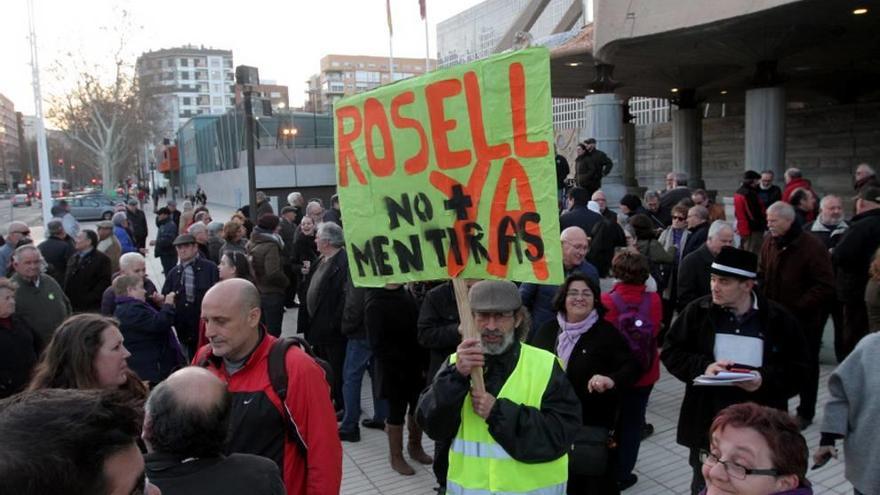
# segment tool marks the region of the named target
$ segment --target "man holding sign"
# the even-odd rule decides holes
[[[567,449],[581,424],[580,403],[564,372],[553,354],[519,342],[528,330],[526,314],[515,285],[507,281],[480,281],[471,288],[468,296],[479,338],[465,338],[438,373],[433,383],[421,396],[418,408],[418,422],[433,440],[452,440],[447,481],[447,493],[524,493],[529,492],[564,493],[568,475]],[[485,367],[485,390],[471,389],[470,374],[475,367]]]

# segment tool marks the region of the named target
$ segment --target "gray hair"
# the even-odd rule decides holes
[[[653,190],[649,190],[645,192],[644,197],[644,202],[646,203],[650,200],[658,199],[659,201],[660,196],[658,192]]]
[[[266,199],[266,196],[264,192],[262,191],[257,191],[255,197],[257,201],[261,201]]]
[[[785,175],[792,179],[798,178],[802,178],[802,173],[800,169],[792,167],[793,168],[790,168],[785,171]]]
[[[313,202],[309,202],[306,208],[306,213],[309,214],[314,208],[315,207],[321,208],[323,211],[323,206],[319,203],[315,201],[311,201]]]
[[[24,228],[25,230],[29,230],[29,228],[27,224],[23,222],[19,221],[11,221],[7,226],[6,233],[8,234],[15,227]]]
[[[118,212],[113,215],[112,220],[114,226],[123,226],[123,225],[127,220],[127,214],[124,212]]]
[[[188,229],[187,232],[192,235],[195,235],[204,231],[207,231],[207,228],[204,223],[199,222],[195,222],[197,223],[193,223]]]
[[[191,201],[187,200],[186,199],[183,203],[183,207],[182,205],[184,211],[192,210],[193,209],[193,205]]]
[[[134,252],[129,252],[122,255],[119,259],[119,264],[120,270],[127,270],[133,266],[137,262],[141,262],[145,263],[145,259],[140,253]]]
[[[857,166],[856,170],[858,171],[860,169],[866,172],[868,176],[875,176],[876,174],[875,170],[869,164],[865,163],[862,163]]]
[[[333,246],[339,248],[344,247],[344,237],[342,228],[333,222],[322,222],[317,225],[316,236],[326,240]]]
[[[50,220],[47,225],[47,229],[50,236],[58,235],[64,233],[63,223],[59,220]]]
[[[824,210],[826,208],[827,204],[830,200],[837,200],[842,202],[842,199],[838,196],[831,194],[829,194],[825,196],[820,200],[820,209]]]
[[[20,261],[23,254],[29,251],[33,251],[36,252],[42,263],[44,260],[42,254],[38,248],[33,244],[28,244],[17,247],[13,253],[13,259],[16,263]]]
[[[768,169],[761,171],[761,175],[766,174],[770,174],[770,175],[775,177],[775,174],[773,170]]]
[[[734,233],[734,227],[728,222],[724,220],[715,220],[710,226],[708,232],[707,237],[713,239],[724,230],[729,230]]]
[[[218,235],[222,230],[225,225],[221,222],[217,221],[213,221],[207,225],[208,232],[212,235]]]
[[[688,181],[688,176],[686,173],[682,172],[676,172],[675,171],[674,176],[676,183],[677,186],[686,186]]]
[[[703,220],[708,220],[709,216],[709,212],[707,208],[701,205],[695,205],[689,209],[689,213],[693,212],[696,216]]]
[[[787,220],[792,221],[795,219],[795,214],[794,207],[790,204],[783,201],[777,201],[769,206],[766,211],[767,214],[773,213]]]
[[[302,200],[302,194],[299,192],[292,192],[287,196],[287,200],[290,205],[294,206],[297,202]]]

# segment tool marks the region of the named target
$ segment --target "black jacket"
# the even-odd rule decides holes
[[[864,300],[864,293],[868,278],[868,270],[872,257],[880,245],[880,208],[863,212],[853,217],[849,223],[850,227],[839,241],[832,254],[832,259],[836,272],[836,284],[838,300],[845,302],[855,302]]]
[[[666,226],[671,224],[671,212],[673,207],[679,203],[682,199],[691,197],[692,191],[691,189],[685,186],[680,186],[664,192],[661,194],[659,204],[660,218],[665,222]]]
[[[428,291],[420,309],[418,320],[418,340],[420,345],[429,350],[430,354],[428,373],[428,380],[432,380],[442,364],[456,349],[461,340],[461,336],[458,329],[460,322],[453,286],[451,282],[446,282]]]
[[[194,349],[197,343],[198,324],[200,317],[201,304],[205,294],[211,287],[219,281],[218,265],[198,255],[193,262],[195,298],[192,303],[187,302],[182,265],[178,264],[167,273],[161,294],[166,295],[172,291],[176,292],[175,303],[175,327],[180,341],[190,349]]]
[[[228,456],[204,457],[185,462],[177,455],[154,452],[144,455],[147,478],[160,489],[163,495],[188,495],[204,493],[210,493],[214,495],[236,495],[245,493],[264,495],[285,495],[286,491],[277,465],[268,458],[249,454],[232,454]]]
[[[312,263],[306,283],[306,293],[312,290],[317,290],[315,306],[310,308],[308,304],[304,305],[309,314],[308,325],[308,341],[313,344],[328,344],[344,342],[345,338],[341,332],[342,314],[345,303],[346,290],[349,282],[348,261],[347,254],[343,248],[333,256],[328,262],[327,272],[319,287],[312,287],[312,277],[323,258],[320,258]],[[304,310],[301,305],[300,311]]]
[[[417,332],[418,307],[415,300],[404,286],[393,290],[382,288],[367,289],[364,300],[364,323],[368,340],[376,363],[380,398],[392,400],[403,400],[417,396],[426,383],[427,353],[418,343]]]
[[[592,265],[596,267],[600,277],[606,277],[609,272],[616,247],[621,247],[626,246],[626,238],[622,228],[615,220],[607,220],[597,223],[590,234],[592,240],[586,258]]]
[[[130,298],[117,298],[114,315],[120,322],[120,328],[125,340],[125,347],[131,354],[127,361],[129,366],[143,380],[155,383],[162,381],[176,369],[184,365],[176,347],[172,344],[172,326],[174,322],[174,306],[165,303],[159,312],[145,302]]]
[[[689,230],[689,234],[684,247],[682,250],[682,257],[684,257],[700,248],[700,247],[706,243],[708,236],[708,231],[711,223],[707,221]]]
[[[677,308],[680,313],[691,302],[710,293],[710,268],[714,258],[706,243],[681,260],[678,272]]]
[[[366,332],[364,326],[364,301],[367,288],[357,287],[349,282],[344,306],[341,327],[341,332],[346,338],[353,339],[366,339]]]
[[[587,331],[581,336],[572,351],[565,373],[581,403],[583,425],[600,426],[613,429],[616,424],[620,390],[630,387],[641,377],[640,368],[628,344],[618,330],[610,323],[601,318]],[[557,355],[557,338],[560,331],[558,322],[554,319],[541,327],[531,339],[530,344]],[[588,381],[596,374],[607,376],[615,382],[615,387],[603,393],[588,393]]]
[[[343,226],[342,221],[341,212],[334,208],[328,208],[324,213],[322,221],[327,222],[331,222],[335,223],[341,227]]]
[[[133,239],[137,248],[145,248],[148,235],[148,226],[145,214],[142,210],[138,209],[133,212],[127,209],[126,211],[126,215],[128,219],[130,228],[134,235]]]
[[[712,322],[714,316],[724,310],[712,303],[711,296],[704,296],[691,304],[675,319],[665,337],[661,360],[669,372],[684,383],[686,387],[678,421],[677,442],[689,448],[708,448],[708,430],[714,417],[722,409],[730,405],[749,401],[787,411],[788,399],[796,395],[803,379],[807,374],[807,351],[803,333],[792,315],[780,305],[758,296],[758,316],[764,335],[763,366],[758,370],[762,377],[762,386],[756,391],[751,393],[736,387],[693,386],[693,379],[703,374],[708,366],[714,362],[715,329]]]
[[[284,264],[287,265],[291,262],[294,252],[294,245],[297,228],[296,224],[292,222],[288,222],[285,218],[280,219],[280,236],[284,244],[282,252],[284,259]]]
[[[173,242],[178,234],[178,225],[169,218],[159,224],[154,253],[156,257],[167,256],[177,256],[176,250],[173,245]]]
[[[0,399],[8,397],[24,389],[30,380],[32,371],[38,360],[41,352],[45,344],[34,330],[21,318],[14,313],[8,320],[0,320]]]
[[[68,260],[76,251],[73,244],[67,240],[51,236],[37,246],[48,266],[46,274],[52,276],[63,287],[65,278]]]
[[[577,226],[584,230],[584,234],[591,235],[596,224],[600,223],[604,219],[601,215],[588,209],[585,205],[575,205],[568,211],[562,214],[560,218],[560,231],[572,226]]]
[[[537,463],[554,460],[565,454],[576,432],[582,423],[578,398],[571,384],[558,363],[554,367],[542,398],[541,409],[518,404],[506,399],[498,399],[486,420],[490,435],[511,457],[521,462]],[[463,376],[447,361],[441,368],[431,385],[421,395],[417,409],[417,421],[430,438],[441,441],[454,439],[461,422],[461,410],[470,388],[470,379]],[[513,345],[501,355],[486,355],[484,374],[486,391],[496,398],[519,360],[521,344],[515,340]]]
[[[592,152],[586,152],[576,158],[576,179],[579,186],[588,190],[594,190],[600,187],[602,178],[609,173],[613,166],[611,159],[603,152],[595,148]]]
[[[557,189],[563,189],[565,185],[565,178],[569,175],[570,171],[570,167],[567,159],[563,156],[557,153],[555,156],[556,169]]]
[[[100,312],[103,291],[111,284],[112,268],[110,260],[107,256],[96,249],[93,249],[81,259],[79,255],[72,255],[68,261],[64,286],[64,290],[69,299],[73,312]]]

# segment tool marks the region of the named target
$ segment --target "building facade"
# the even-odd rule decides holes
[[[180,47],[147,52],[137,58],[136,71],[140,87],[150,95],[159,101],[164,116],[161,138],[173,138],[180,127],[193,116],[208,114],[219,115],[234,107],[235,101],[233,54],[231,50],[223,50],[188,45]]]
[[[21,179],[21,155],[18,120],[13,102],[0,93],[0,191],[6,191]]]
[[[254,99],[268,100],[273,111],[281,111],[290,108],[288,86],[276,84],[270,81],[266,81],[254,86]],[[240,107],[244,100],[240,85],[234,85],[234,102],[236,107]]]
[[[429,59],[427,68],[425,58],[394,58],[393,77],[389,68],[389,57],[331,54],[322,58],[320,63],[321,73],[312,76],[306,82],[308,86],[305,111],[327,112],[336,101],[346,96],[370,90],[387,83],[423,74],[436,67],[436,60]]]

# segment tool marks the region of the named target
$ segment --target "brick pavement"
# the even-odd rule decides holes
[[[661,378],[654,388],[648,408],[647,418],[655,427],[655,434],[643,442],[635,471],[640,481],[624,493],[628,495],[689,494],[691,471],[687,461],[687,450],[674,442],[679,409],[685,386],[662,368]],[[361,428],[361,441],[356,443],[344,442],[342,495],[429,495],[434,493],[435,482],[430,466],[423,466],[410,462],[416,470],[415,476],[402,476],[391,470],[387,457],[387,443],[385,434],[380,431]],[[832,461],[820,470],[807,472],[813,486],[816,494],[839,494],[852,493],[852,487],[844,476],[843,452],[841,448],[841,460]],[[827,379],[834,367],[830,340],[833,332],[826,327],[817,413],[814,423],[804,433],[811,453],[818,445],[823,406],[828,397]],[[365,376],[362,391],[363,418],[372,414],[372,401],[369,377]],[[161,266],[157,258],[148,255],[148,273],[159,287],[162,282]],[[296,309],[285,312],[283,334],[296,334]],[[209,204],[213,218],[224,221],[235,211],[231,208]],[[151,207],[146,206],[151,238],[156,234]],[[433,444],[426,436],[423,441],[425,449],[429,454],[433,454]],[[791,402],[793,412],[796,399]]]

